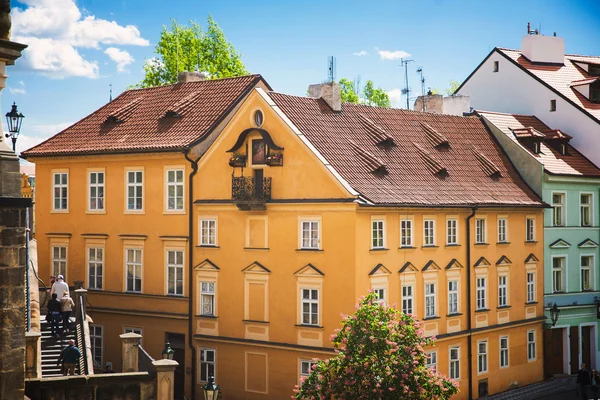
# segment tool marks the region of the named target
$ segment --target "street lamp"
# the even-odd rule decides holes
[[[175,351],[171,348],[170,343],[168,340],[165,344],[165,347],[161,354],[163,359],[173,360]]]
[[[553,328],[554,327],[558,319],[560,314],[560,310],[558,308],[556,303],[555,302],[553,306],[550,310],[550,316],[552,324]]]
[[[16,144],[17,138],[20,132],[21,127],[24,116],[21,112],[18,111],[16,103],[13,103],[12,107],[10,112],[6,113],[7,124],[9,133],[5,137],[11,137],[13,146],[13,151],[17,152],[16,151]]]
[[[214,377],[210,376],[206,385],[203,386],[204,396],[204,400],[217,400],[219,395],[220,389],[219,385],[214,384]]]

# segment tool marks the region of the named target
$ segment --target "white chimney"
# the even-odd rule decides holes
[[[314,84],[309,86],[308,93],[309,97],[318,98],[322,98],[329,105],[332,110],[337,112],[341,111],[341,88],[339,84],[332,82],[333,83]]]
[[[539,34],[528,34],[523,37],[522,42],[522,53],[527,59],[533,63],[564,64],[564,38],[553,36],[543,36]]]

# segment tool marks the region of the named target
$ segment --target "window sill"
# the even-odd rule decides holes
[[[446,317],[449,318],[461,316],[464,314],[462,313],[453,313],[451,314],[447,314]]]
[[[245,323],[250,324],[269,324],[269,321],[250,320],[241,320]]]
[[[439,246],[435,245],[424,245],[420,247],[423,249],[430,248],[439,248]]]
[[[507,241],[501,241],[503,242],[498,242],[495,244],[500,245],[507,245],[512,243]]]
[[[480,243],[476,243],[473,245],[478,246],[487,246],[490,244],[488,243],[482,242]]]
[[[297,251],[295,252],[323,252],[323,250],[322,249],[300,248],[295,250]]]
[[[506,309],[510,309],[511,307],[510,305],[507,305],[503,306],[498,306],[497,309],[499,310]]]
[[[458,244],[446,244],[445,247],[459,247],[462,245]]]
[[[372,252],[389,251],[389,248],[372,248],[368,251]]]
[[[49,212],[52,214],[68,214],[69,212],[68,208],[67,210],[53,210]]]
[[[169,293],[165,294],[166,297],[171,298],[184,298],[184,295],[182,294],[170,294]]]
[[[218,319],[218,316],[211,315],[207,315],[199,314],[201,315],[196,315],[197,318],[216,319]]]
[[[436,316],[430,316],[432,317],[427,317],[423,318],[423,321],[427,321],[440,319],[442,317]]]
[[[318,325],[300,324],[299,324],[294,325],[298,328],[302,328],[317,329],[323,330],[325,328],[322,326]]]
[[[534,244],[538,243],[538,242],[534,240],[533,241],[529,241],[527,240],[526,239],[525,244]]]
[[[245,250],[253,250],[264,251],[268,251],[271,249],[269,248],[263,248],[247,247],[242,248]]]
[[[145,214],[145,210],[124,210],[123,214]]]
[[[197,245],[196,248],[207,248],[220,249],[220,246],[212,245]]]
[[[481,313],[488,312],[491,310],[489,309],[485,308],[487,309],[478,309],[473,312],[477,313]]]
[[[173,210],[169,211],[163,211],[163,215],[185,215],[187,214],[185,210]]]
[[[526,302],[525,305],[535,305],[540,304],[536,301],[531,301],[533,302]]]
[[[399,250],[414,249],[416,249],[416,247],[414,246],[402,246],[397,249]]]
[[[91,215],[95,214],[102,215],[106,214],[106,210],[86,210],[86,214],[90,214]]]

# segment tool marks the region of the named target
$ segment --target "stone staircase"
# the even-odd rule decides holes
[[[56,376],[62,376],[61,370],[57,363],[61,350],[68,345],[68,340],[73,339],[77,343],[75,327],[75,320],[72,316],[70,319],[70,326],[74,329],[69,329],[68,334],[59,338],[52,337],[50,324],[45,320],[45,316],[41,316],[41,359],[42,377],[44,378]],[[78,364],[76,370],[76,374],[80,375],[80,369]]]
[[[562,376],[548,380],[513,389],[483,398],[490,400],[520,400],[543,399],[551,395],[555,395],[559,393],[575,393],[577,389],[576,380],[576,376]],[[565,400],[571,398],[568,396],[564,396]]]

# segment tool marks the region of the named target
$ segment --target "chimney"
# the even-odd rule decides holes
[[[329,106],[333,111],[337,112],[341,112],[341,88],[336,82],[330,82],[332,83],[314,84],[309,86],[308,92],[308,96],[314,98],[322,98]]]
[[[564,39],[556,36],[543,36],[536,30],[531,31],[528,23],[528,34],[523,37],[522,42],[522,53],[531,63],[554,64],[564,64]]]
[[[414,103],[413,110],[416,111],[438,114],[452,115],[461,116],[465,113],[470,111],[470,96],[456,95],[444,97],[440,95],[429,94],[425,96],[419,96]]]
[[[182,72],[178,72],[178,83],[196,82],[200,81],[204,81],[206,78],[205,74],[198,72],[191,72],[186,71]]]

